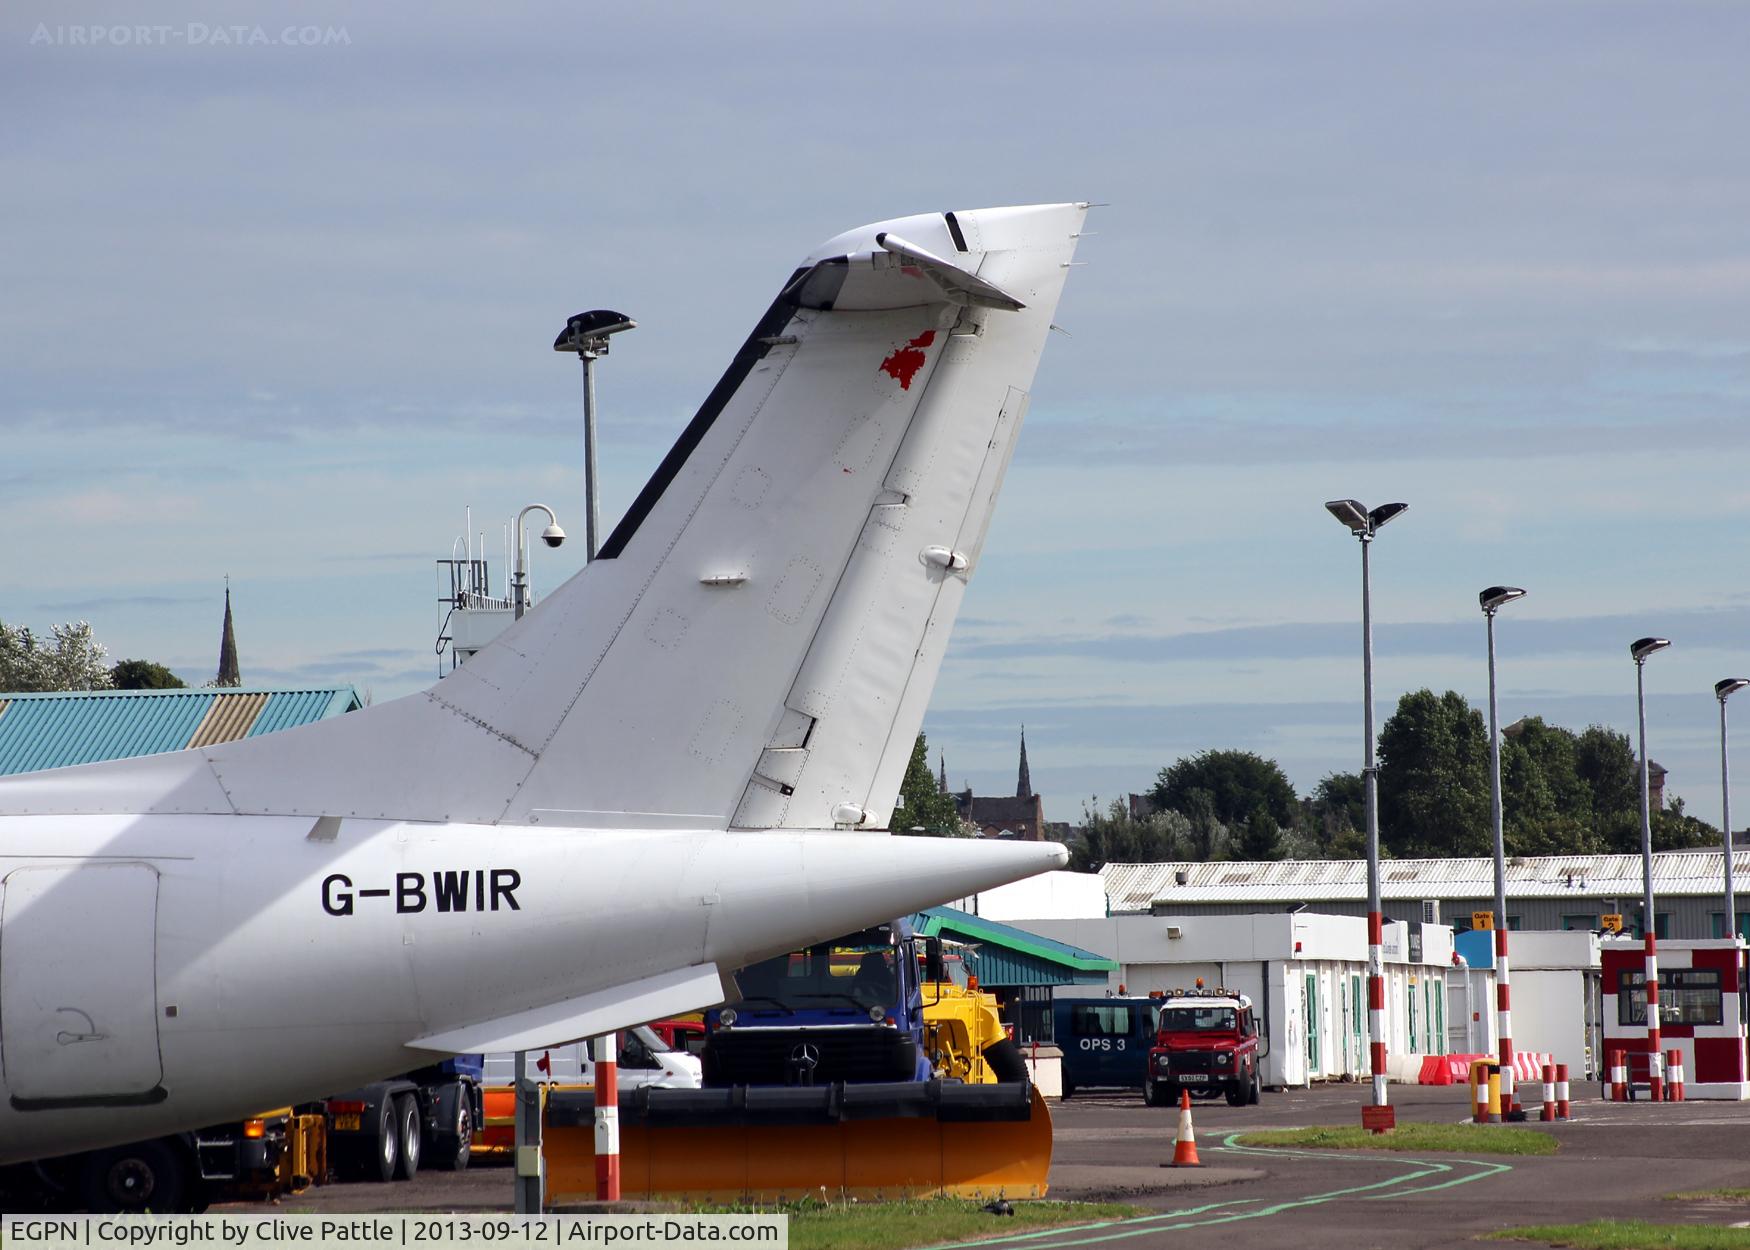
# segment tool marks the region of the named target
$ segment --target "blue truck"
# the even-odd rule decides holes
[[[933,1073],[924,1044],[923,998],[913,932],[908,922],[898,920],[765,960],[736,973],[741,1001],[705,1013],[707,1037],[702,1055],[705,1088],[928,1081]]]

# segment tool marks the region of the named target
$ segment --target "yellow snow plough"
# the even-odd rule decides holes
[[[996,1002],[944,960],[940,940],[915,938],[907,922],[896,921],[757,964],[737,974],[742,1000],[708,1013],[703,1090],[638,1089],[620,1097],[622,1196],[684,1196],[703,1200],[782,1199],[822,1193],[864,1198],[930,1195],[1044,1197],[1053,1141],[1049,1112],[997,1014]],[[596,1195],[592,1089],[550,1090],[543,1134],[549,1202],[579,1201]]]

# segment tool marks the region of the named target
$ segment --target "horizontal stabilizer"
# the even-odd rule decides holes
[[[878,245],[907,265],[918,268],[943,291],[949,302],[1013,311],[1024,309],[1025,304],[992,283],[889,232],[882,232],[875,237]]]
[[[799,274],[784,292],[784,298],[806,309],[847,311],[886,311],[935,305],[974,306],[1012,312],[1026,308],[1025,303],[973,273],[886,230],[875,234],[875,249],[820,259]]]
[[[733,989],[713,962],[679,969],[513,1015],[415,1039],[407,1044],[410,1048],[452,1054],[495,1052],[535,1049],[600,1035],[648,1021],[716,1005],[727,998],[726,987]]]

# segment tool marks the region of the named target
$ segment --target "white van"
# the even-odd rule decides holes
[[[670,1048],[654,1031],[642,1025],[618,1034],[618,1082],[621,1089],[651,1086],[666,1088],[700,1088],[703,1080],[699,1057]],[[591,1040],[526,1052],[526,1072],[529,1080],[570,1084],[594,1085],[595,1076]],[[483,1083],[487,1085],[509,1085],[513,1082],[514,1056],[510,1051],[486,1054]]]

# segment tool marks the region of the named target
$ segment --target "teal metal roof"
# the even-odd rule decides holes
[[[0,776],[173,751],[305,724],[362,707],[356,688],[346,687],[246,689],[242,688],[0,694]]]
[[[1117,962],[1093,952],[1021,929],[989,920],[952,908],[938,907],[916,914],[913,928],[923,936],[943,936],[977,944],[976,969],[981,985],[994,986],[1081,984],[1105,984],[1109,972],[1118,970]]]

